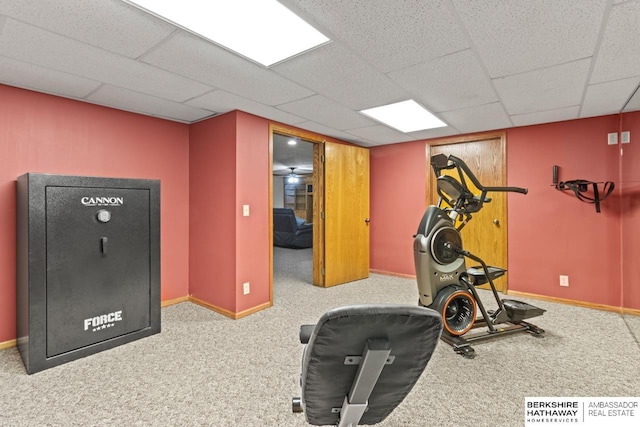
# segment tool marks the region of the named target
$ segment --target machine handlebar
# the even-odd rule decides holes
[[[514,192],[523,194],[527,194],[528,189],[519,187],[486,187],[481,184],[465,162],[461,159],[453,155],[449,155],[446,163],[450,163],[452,166],[446,168],[451,168],[458,167],[464,171],[464,172],[472,182],[480,191],[487,192]]]
[[[460,228],[471,218],[471,214],[477,212],[482,208],[484,203],[488,203],[492,200],[486,194],[492,192],[511,192],[523,194],[528,194],[528,189],[519,187],[504,187],[500,186],[492,187],[488,187],[481,184],[465,162],[461,159],[453,155],[446,156],[443,154],[438,154],[431,157],[431,165],[438,180],[437,190],[440,197],[438,204],[439,207],[443,201],[451,206],[450,210],[455,217],[459,214],[464,214],[466,218]],[[442,176],[441,170],[455,169],[458,171],[459,179],[446,175]],[[468,178],[473,184],[480,191],[480,195],[473,194],[469,188],[465,178]]]
[[[514,192],[523,194],[527,194],[528,193],[528,189],[519,187],[484,187],[484,189],[488,192]]]

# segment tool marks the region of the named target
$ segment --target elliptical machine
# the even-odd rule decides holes
[[[444,328],[441,339],[452,346],[455,352],[466,358],[475,358],[475,351],[470,343],[513,333],[528,332],[537,337],[544,337],[544,330],[523,320],[544,314],[544,310],[524,302],[510,299],[501,300],[492,281],[504,275],[505,269],[487,265],[481,258],[463,249],[460,231],[472,218],[472,214],[481,210],[485,203],[491,202],[491,198],[487,197],[488,192],[511,192],[527,194],[527,189],[516,187],[486,187],[481,184],[463,160],[452,155],[437,154],[431,157],[431,164],[437,180],[438,203],[429,207],[423,216],[414,239],[414,258],[419,295],[419,305],[431,308],[439,312],[444,320]],[[487,310],[481,300],[475,287],[484,284],[489,285],[498,306],[497,310]],[[459,179],[441,173],[447,169],[456,169]],[[474,195],[467,184],[467,178],[481,192]],[[466,268],[466,258],[480,264],[470,268]],[[475,333],[470,330],[486,326],[485,331]],[[481,313],[477,318],[477,308]]]

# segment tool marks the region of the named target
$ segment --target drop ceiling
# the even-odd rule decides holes
[[[640,92],[633,96],[640,83],[640,30],[640,0],[341,0],[279,0],[331,39],[330,43],[266,68],[119,0],[0,0],[0,83],[189,124],[236,109],[283,123],[366,146],[370,146],[610,114],[640,109]],[[361,114],[359,110],[413,98],[447,123],[448,127],[402,134]]]
[[[283,171],[286,174],[291,167],[295,168],[295,172],[307,173],[313,170],[313,143],[299,139],[277,134],[273,134],[273,151],[272,149],[273,158],[272,169],[275,175],[283,175]],[[288,141],[292,140],[296,141],[296,145],[290,145]]]

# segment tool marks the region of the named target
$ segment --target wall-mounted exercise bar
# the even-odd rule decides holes
[[[612,192],[614,188],[614,182],[610,181],[604,182],[597,182],[580,179],[565,181],[559,181],[558,177],[559,167],[556,165],[553,166],[553,185],[555,189],[562,191],[573,191],[576,197],[581,201],[588,203],[595,204],[596,212],[600,213],[600,202],[606,199]],[[589,187],[591,187],[593,191],[592,195],[588,195]],[[601,192],[598,187],[598,184],[604,184]]]

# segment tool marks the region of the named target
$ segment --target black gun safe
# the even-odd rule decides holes
[[[160,183],[156,180],[147,180],[68,176],[28,173],[17,178],[17,334],[18,348],[28,373],[33,373],[160,332]]]

